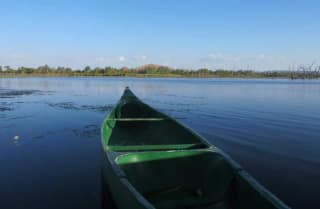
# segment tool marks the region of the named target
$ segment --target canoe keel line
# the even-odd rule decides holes
[[[103,178],[108,183],[113,198],[118,208],[123,209],[285,209],[290,208],[258,183],[245,171],[227,155],[193,131],[172,118],[154,109],[137,98],[127,87],[117,104],[104,120],[101,130],[103,153]]]

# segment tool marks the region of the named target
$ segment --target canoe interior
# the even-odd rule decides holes
[[[132,153],[118,157],[116,161],[123,171],[131,184],[140,193],[157,209],[182,209],[186,208],[191,209],[213,209],[217,208],[222,209],[236,209],[255,208],[264,209],[275,208],[273,204],[267,200],[264,196],[259,194],[241,175],[241,171],[235,171],[229,163],[218,152],[200,151],[189,151],[159,152],[152,152]]]
[[[176,149],[203,148],[208,147],[208,144],[204,143],[197,135],[171,118],[143,103],[129,91],[125,91],[125,92],[117,106],[116,106],[105,120],[102,129],[102,133],[104,136],[105,144],[110,150],[121,151],[141,150]]]

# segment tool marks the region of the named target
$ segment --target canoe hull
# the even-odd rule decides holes
[[[102,175],[103,179],[106,183],[108,185],[108,189],[110,189],[110,191],[112,198],[118,209],[150,209],[154,209],[154,207],[150,207],[146,206],[146,202],[140,199],[135,195],[136,193],[129,190],[128,187],[127,183],[129,183],[123,178],[119,177],[119,176],[115,171],[115,169],[113,163],[111,163],[112,159],[108,153],[103,153],[102,160]]]
[[[126,89],[118,104],[109,114],[104,121],[101,130],[103,153],[102,169],[103,177],[109,186],[114,200],[119,209],[181,209],[186,208],[193,209],[197,208],[208,209],[288,209],[286,205],[257,182],[225,153],[212,145],[205,139],[177,121],[157,111],[140,101],[130,90]],[[146,130],[147,136],[142,136]]]
[[[170,151],[165,154],[172,155],[176,154],[172,157],[159,157],[155,162],[150,155],[155,155],[155,152],[143,152],[136,154],[128,153],[123,155],[119,155],[115,158],[114,153],[109,152],[104,155],[104,162],[103,171],[104,177],[110,187],[112,195],[117,206],[120,209],[132,208],[133,209],[176,208],[204,208],[208,205],[212,208],[223,208],[228,209],[235,208],[244,209],[248,208],[271,209],[284,209],[288,208],[278,199],[259,184],[247,173],[236,164],[228,161],[224,155],[220,155],[220,151],[213,148],[210,148],[205,150],[179,151],[174,152]],[[149,190],[142,187],[149,187],[158,188],[162,186],[177,189],[173,185],[177,184],[186,188],[192,188],[193,194],[181,202],[175,200],[177,195],[168,196],[172,199],[166,203],[158,204],[159,196],[155,198],[150,197],[144,190]],[[199,188],[204,188],[203,191],[212,190],[213,197],[218,197],[212,201],[210,200],[215,198],[195,195],[197,191],[203,192],[193,185],[199,185]],[[121,165],[123,164],[136,167],[131,171]],[[127,173],[139,179],[133,185],[134,179],[130,179]],[[185,159],[190,158],[199,158],[193,160],[187,165]],[[177,164],[182,168],[173,172]],[[130,162],[130,158],[139,160],[139,162]],[[187,207],[174,207],[171,205],[184,205]],[[234,194],[226,195],[222,195],[228,191]],[[212,162],[210,159],[210,155],[215,155]],[[202,159],[198,157],[202,155],[208,155]],[[209,161],[205,164],[200,164],[204,161]],[[207,185],[203,185],[204,178]],[[202,207],[192,206],[198,204]],[[134,171],[138,175],[132,175]],[[148,155],[146,158],[141,155]],[[157,191],[158,189],[148,189]],[[144,162],[147,166],[142,165]],[[219,156],[218,160],[215,156]],[[161,164],[161,160],[165,162]],[[151,176],[147,175],[151,172]],[[145,186],[138,186],[145,184]],[[179,156],[180,153],[184,154]],[[206,190],[203,186],[207,187]]]

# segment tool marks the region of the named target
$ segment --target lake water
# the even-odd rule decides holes
[[[319,198],[320,194],[320,81],[263,80],[231,79],[175,79],[101,78],[2,78],[0,84],[0,208],[25,208],[32,209],[55,208],[97,209],[102,207],[100,170],[101,164],[100,126],[103,119],[120,97],[125,86],[129,86],[137,96],[150,105],[174,117],[198,132],[227,153],[268,189],[293,208],[320,208]]]

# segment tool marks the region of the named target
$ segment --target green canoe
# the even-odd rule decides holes
[[[103,152],[103,177],[109,186],[112,197],[118,208],[123,209],[230,209],[277,209],[290,208],[282,202],[258,183],[246,172],[223,152],[208,142],[196,133],[170,117],[156,110],[139,100],[127,87],[118,103],[105,119],[101,128]]]

